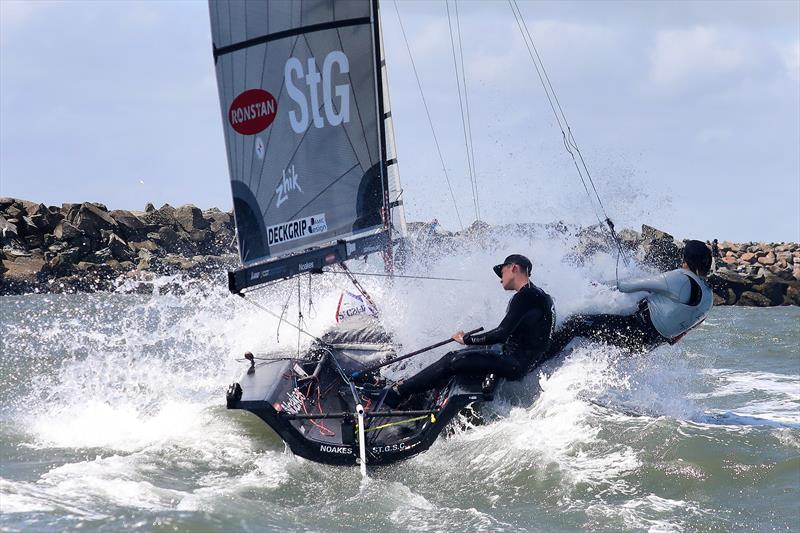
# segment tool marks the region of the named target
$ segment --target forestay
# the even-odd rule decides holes
[[[387,156],[385,93],[376,2],[361,0],[308,0],[253,2],[210,0],[210,13],[214,56],[232,190],[240,257],[244,268],[230,274],[231,291],[311,270],[385,248],[393,226],[402,232],[404,224],[399,200],[400,186],[394,170],[390,181],[386,164],[395,165],[394,154]],[[397,219],[392,225],[392,211]]]

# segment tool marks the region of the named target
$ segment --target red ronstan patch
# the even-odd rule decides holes
[[[273,122],[276,116],[277,108],[277,101],[271,93],[262,89],[251,89],[243,92],[236,97],[231,104],[228,113],[229,123],[235,131],[243,135],[254,135],[268,128]]]

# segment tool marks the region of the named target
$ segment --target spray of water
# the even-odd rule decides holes
[[[614,429],[648,427],[667,416],[690,421],[704,416],[687,391],[696,390],[702,362],[674,348],[660,349],[646,359],[627,356],[612,348],[588,344],[547,363],[522,382],[504,384],[497,401],[483,410],[483,425],[462,423],[424,455],[374,473],[375,483],[359,489],[356,475],[291,457],[275,434],[251,415],[224,409],[224,390],[247,367],[239,359],[245,350],[266,354],[293,354],[307,346],[311,339],[226,292],[224,286],[167,278],[155,281],[152,295],[124,294],[42,296],[11,301],[16,313],[30,313],[20,327],[3,329],[5,346],[14,346],[15,371],[0,414],[33,456],[60,450],[63,456],[31,483],[0,478],[4,509],[52,512],[94,521],[121,508],[153,511],[216,512],[257,499],[276,525],[301,524],[287,509],[309,505],[321,528],[337,526],[340,514],[370,502],[375,523],[451,529],[511,528],[501,514],[466,513],[429,498],[432,493],[457,491],[479,478],[486,483],[482,493],[491,507],[493,498],[536,491],[542,504],[589,515],[632,527],[645,527],[659,515],[692,512],[688,503],[638,493],[632,478],[644,465],[636,439],[620,439]],[[615,257],[601,253],[577,266],[563,255],[576,241],[571,235],[526,229],[472,238],[423,243],[406,261],[405,274],[472,279],[468,283],[365,277],[360,280],[382,310],[382,321],[407,351],[449,337],[455,330],[496,326],[508,300],[491,268],[510,253],[523,253],[534,261],[533,281],[554,296],[559,322],[575,311],[624,310],[633,306],[637,297],[618,294],[599,281],[614,279]],[[291,280],[252,294],[258,301],[296,324],[301,311],[303,328],[320,335],[334,322],[339,293],[348,287],[344,276],[329,274],[299,280]],[[395,374],[411,373],[452,348],[448,347],[410,359],[408,366],[388,370]],[[383,265],[373,260],[350,267],[354,270],[380,272]],[[608,504],[615,498],[624,498],[628,506]],[[262,515],[242,517],[264,524]],[[342,494],[353,494],[356,501],[342,501]],[[181,291],[161,293],[177,284]]]

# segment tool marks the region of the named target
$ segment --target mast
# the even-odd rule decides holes
[[[381,177],[383,185],[383,204],[381,212],[388,242],[383,252],[385,272],[393,274],[393,252],[391,215],[386,144],[386,115],[384,101],[384,93],[383,70],[385,63],[382,52],[382,39],[380,25],[380,16],[378,0],[371,0],[372,9],[375,58],[377,104],[379,120],[379,131],[381,162]]]

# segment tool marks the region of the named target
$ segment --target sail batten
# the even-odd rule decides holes
[[[315,249],[339,248],[339,243],[363,239],[363,235],[390,231],[383,214],[392,197],[387,176],[383,105],[387,90],[382,73],[376,3],[363,0],[307,0],[256,2],[233,0],[211,0],[209,7],[215,63],[230,174],[240,258],[245,268],[273,261],[296,262],[298,257]],[[336,259],[342,261],[350,255],[347,245]],[[363,245],[349,249],[363,251]]]
[[[214,48],[213,53],[215,60],[219,57],[226,54],[247,48],[267,43],[273,41],[293,36],[331,29],[340,28],[351,26],[369,24],[371,19],[368,17],[363,17],[340,21],[334,21],[306,26],[267,34],[236,43],[220,48]]]

